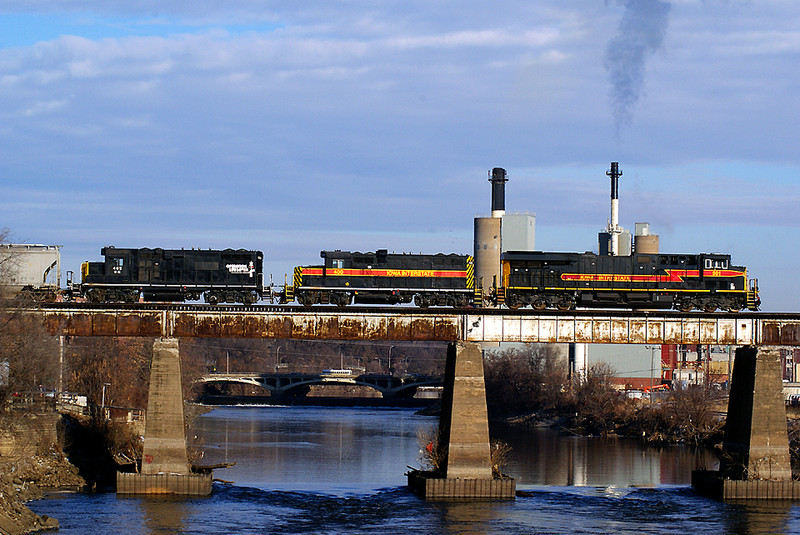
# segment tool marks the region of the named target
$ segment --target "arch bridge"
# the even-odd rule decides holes
[[[205,384],[224,383],[236,383],[257,386],[269,391],[273,397],[293,397],[305,395],[310,387],[316,385],[331,385],[362,386],[371,388],[381,393],[382,397],[386,399],[404,399],[413,398],[419,386],[441,386],[442,382],[440,378],[429,376],[400,376],[381,374],[364,374],[344,373],[344,370],[334,370],[328,373],[311,374],[303,373],[219,373],[209,374],[201,377],[196,382]]]

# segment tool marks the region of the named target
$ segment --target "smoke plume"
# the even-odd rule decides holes
[[[619,25],[618,34],[608,43],[605,58],[605,66],[611,82],[611,105],[618,136],[621,128],[630,124],[632,120],[633,109],[640,96],[643,86],[646,59],[661,48],[668,24],[668,17],[671,6],[669,2],[658,0],[617,0],[625,9]]]

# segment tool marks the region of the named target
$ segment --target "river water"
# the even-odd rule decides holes
[[[37,512],[60,519],[61,534],[351,534],[406,534],[627,533],[800,533],[800,504],[728,504],[700,497],[690,489],[690,472],[696,468],[714,468],[715,459],[707,454],[695,454],[683,447],[642,448],[637,441],[566,436],[545,428],[521,433],[500,433],[513,448],[505,472],[517,479],[518,489],[527,491],[526,496],[505,502],[449,503],[424,502],[406,490],[406,466],[420,467],[417,429],[437,425],[437,418],[415,415],[413,410],[298,407],[219,407],[199,418],[191,432],[191,440],[205,452],[200,464],[236,462],[232,468],[215,471],[215,477],[229,482],[215,483],[212,496],[201,498],[117,498],[114,493],[94,494],[55,493],[29,505]]]

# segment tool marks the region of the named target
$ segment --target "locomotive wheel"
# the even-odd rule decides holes
[[[736,313],[742,310],[742,306],[738,304],[733,304],[735,305],[730,305],[727,309],[729,312]]]
[[[350,302],[350,296],[345,293],[332,293],[330,297],[330,302],[337,305],[339,307],[343,307],[347,306]]]
[[[217,305],[219,302],[219,295],[215,293],[209,293],[206,297],[206,302],[209,304],[213,305]]]
[[[416,306],[422,309],[427,309],[430,305],[430,299],[427,295],[417,294],[414,298],[414,302]]]
[[[538,299],[534,301],[532,305],[535,310],[539,311],[543,310],[547,308],[547,302],[543,299]]]
[[[704,305],[703,310],[708,313],[714,312],[717,308],[716,304],[710,303],[709,303]]]
[[[515,296],[508,296],[506,300],[506,303],[509,309],[515,310],[521,308],[523,305],[522,301],[517,297]]]
[[[555,307],[560,311],[567,311],[571,309],[572,308],[570,303],[560,303]]]

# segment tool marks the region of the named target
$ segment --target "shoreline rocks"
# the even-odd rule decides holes
[[[22,413],[8,412],[3,414],[0,438],[0,534],[17,535],[60,528],[57,519],[34,513],[24,502],[42,498],[44,489],[80,490],[86,486],[86,481],[78,474],[78,469],[69,462],[61,450],[58,427],[60,422],[59,413]]]
[[[0,459],[0,533],[12,535],[31,533],[59,528],[58,520],[46,515],[38,515],[26,506],[25,502],[41,498],[43,494],[42,489],[61,489],[78,490],[84,487],[85,482],[77,473],[77,469],[72,465],[60,453],[53,452],[43,455],[37,455],[16,460]]]

